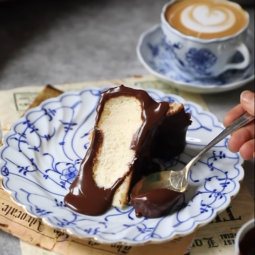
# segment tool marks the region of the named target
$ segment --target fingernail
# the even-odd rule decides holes
[[[253,93],[249,91],[243,91],[241,94],[241,100],[245,103],[253,103],[254,101],[254,93]]]

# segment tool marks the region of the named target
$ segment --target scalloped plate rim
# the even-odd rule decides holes
[[[18,206],[22,207],[27,214],[37,219],[41,219],[43,223],[55,229],[58,229],[69,234],[74,237],[81,239],[88,240],[94,240],[102,244],[112,244],[119,243],[132,246],[139,246],[149,244],[157,244],[167,242],[179,237],[183,237],[188,235],[194,232],[195,230],[208,224],[219,214],[225,210],[230,204],[233,198],[239,193],[240,189],[240,183],[244,177],[244,170],[242,166],[244,161],[242,157],[238,153],[240,160],[237,165],[240,167],[240,173],[236,180],[237,185],[235,190],[231,192],[236,194],[229,195],[229,199],[221,207],[221,209],[217,209],[213,214],[210,219],[203,220],[203,222],[195,220],[195,221],[191,229],[187,230],[183,233],[175,231],[172,237],[162,240],[155,239],[143,241],[130,242],[119,240],[115,242],[109,241],[109,242],[104,239],[102,239],[95,234],[90,237],[86,237],[77,235],[73,233],[71,229],[63,227],[57,227],[50,223],[46,218],[37,216],[32,213],[28,210],[27,206],[20,204],[15,198],[14,192],[5,187],[4,182],[5,177],[0,174],[3,189],[10,195],[11,200],[15,202]],[[9,132],[4,136],[3,140],[3,144],[0,148],[0,154],[7,146],[5,142],[7,137],[14,134],[13,127],[24,119],[26,115],[35,110],[40,108],[43,104],[51,102],[57,99],[61,102],[62,98],[72,93],[78,95],[82,93],[87,90],[94,89],[101,91],[116,85],[108,85],[104,87],[93,87],[85,88],[81,90],[77,91],[69,91],[62,94],[57,97],[48,99],[44,101],[39,105],[33,108],[28,110],[24,115],[13,123]],[[159,90],[150,88],[146,89],[140,88],[136,86],[128,86],[137,89],[142,89],[148,91],[154,91],[163,95],[172,95],[177,98],[178,98],[185,103],[195,106],[200,113],[205,112],[211,116],[213,120],[213,123],[218,125],[219,127],[223,127],[222,123],[218,121],[217,117],[209,111],[203,110],[201,106],[191,101],[187,101],[179,95],[165,93]]]

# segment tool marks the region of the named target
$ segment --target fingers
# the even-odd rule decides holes
[[[243,145],[244,144],[248,141],[252,139],[254,139],[254,123],[251,123],[247,125],[238,130],[233,133],[231,139],[229,140],[228,147],[231,151],[236,152],[238,152]],[[252,154],[254,151],[254,147],[252,150]]]
[[[254,146],[254,122],[251,123],[233,133],[230,140],[228,144],[229,149],[234,152],[238,152],[239,151],[242,157],[246,160],[253,158],[255,149]],[[226,127],[233,123],[236,119],[246,111],[252,115],[254,116],[254,93],[250,91],[245,91],[240,95],[240,100],[241,104],[238,105],[231,110],[229,111],[224,119],[224,124]]]
[[[238,117],[246,111],[250,113],[250,114],[254,116],[254,93],[249,91],[245,91],[241,94],[240,99],[241,104],[238,105],[228,112],[224,119],[224,124],[226,127],[233,123]]]
[[[246,91],[242,92],[242,93],[240,97],[240,101],[242,106],[245,110],[246,111],[252,115],[254,116],[254,93],[250,91]]]
[[[240,149],[240,153],[244,160],[249,160],[253,158],[254,158],[254,145],[255,147],[254,139],[252,140],[250,140],[243,145]]]
[[[238,105],[228,112],[224,119],[224,126],[226,127],[233,123],[238,117],[241,117],[239,116],[245,112],[245,111],[241,104]]]

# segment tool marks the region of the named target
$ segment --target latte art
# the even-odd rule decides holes
[[[229,36],[235,34],[247,25],[248,21],[248,17],[245,11],[238,5],[231,2],[226,1],[212,0],[182,0],[176,2],[168,7],[166,11],[166,18],[170,25],[182,33],[200,38],[205,39],[219,38]]]
[[[236,20],[235,16],[231,11],[226,8],[223,7],[217,10],[211,10],[205,5],[192,5],[183,10],[182,14],[181,15],[181,21],[184,26],[194,31],[208,33],[214,33],[224,31],[230,28],[235,24]]]

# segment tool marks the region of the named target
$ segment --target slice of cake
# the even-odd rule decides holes
[[[128,88],[122,85],[108,90],[102,94],[97,109],[97,115],[94,128],[91,134],[91,143],[81,164],[79,174],[70,187],[70,191],[65,198],[65,203],[72,209],[80,213],[91,215],[98,215],[102,214],[112,205],[120,208],[126,204],[131,187],[143,176],[159,170],[152,163],[152,157],[157,154],[157,146],[169,151],[168,156],[174,156],[175,152],[181,153],[185,145],[185,139],[187,128],[191,123],[190,119],[190,115],[185,113],[183,105],[177,105],[173,103],[164,102],[156,103],[145,91]],[[170,121],[171,118],[177,119],[176,115],[179,119],[177,128],[172,128],[176,124]],[[167,148],[161,134],[168,135],[167,144],[171,148]],[[169,136],[175,137],[179,137],[181,145],[175,139],[172,145]],[[168,127],[172,133],[175,129],[175,134],[170,135],[167,131]],[[163,154],[168,154],[166,152],[159,148]]]

